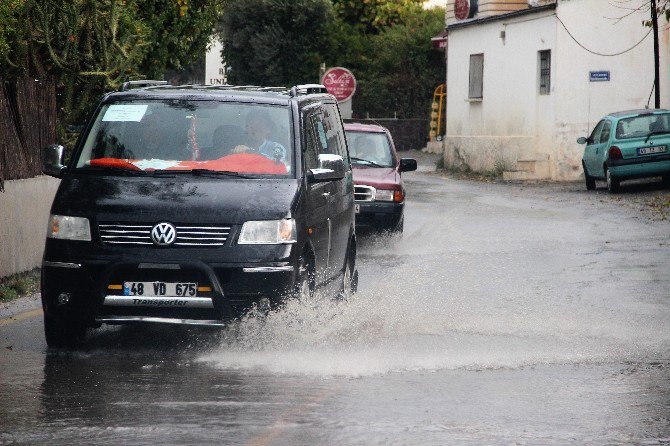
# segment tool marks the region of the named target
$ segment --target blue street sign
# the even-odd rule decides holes
[[[590,71],[589,74],[589,81],[592,82],[609,82],[610,80],[610,71]]]

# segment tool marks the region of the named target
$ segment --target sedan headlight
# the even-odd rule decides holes
[[[375,200],[380,201],[394,201],[394,191],[392,190],[378,189],[377,188],[375,196]]]
[[[297,241],[296,234],[296,224],[294,219],[286,219],[284,220],[262,221],[249,221],[244,223],[241,232],[238,244],[283,244],[294,243]]]
[[[88,218],[56,215],[50,215],[47,233],[48,238],[68,240],[87,241],[91,241],[91,237],[90,224]]]

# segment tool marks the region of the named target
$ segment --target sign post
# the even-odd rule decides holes
[[[334,67],[327,70],[323,76],[321,82],[326,88],[338,101],[342,118],[348,119],[352,117],[352,99],[356,90],[356,80],[353,74],[348,69],[341,67]]]

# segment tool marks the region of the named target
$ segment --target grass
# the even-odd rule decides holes
[[[663,194],[652,198],[648,200],[648,206],[656,213],[657,217],[661,220],[668,220],[670,215],[670,198],[667,194]]]
[[[473,171],[470,166],[464,163],[457,165],[445,163],[443,156],[436,161],[436,170],[446,173],[458,178],[464,178],[489,181],[502,179],[503,173],[505,171],[511,170],[510,163],[502,159],[495,159],[494,168],[486,171],[478,172]]]
[[[40,269],[37,268],[33,270],[2,278],[0,278],[0,303],[4,302],[8,302],[15,299],[33,294],[38,293],[40,277]]]

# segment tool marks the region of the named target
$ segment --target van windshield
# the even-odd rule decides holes
[[[122,101],[106,104],[100,110],[76,162],[76,169],[123,169],[148,172],[157,171],[199,171],[232,172],[254,176],[292,177],[293,163],[290,123],[290,111],[288,107],[190,100],[134,101]]]

